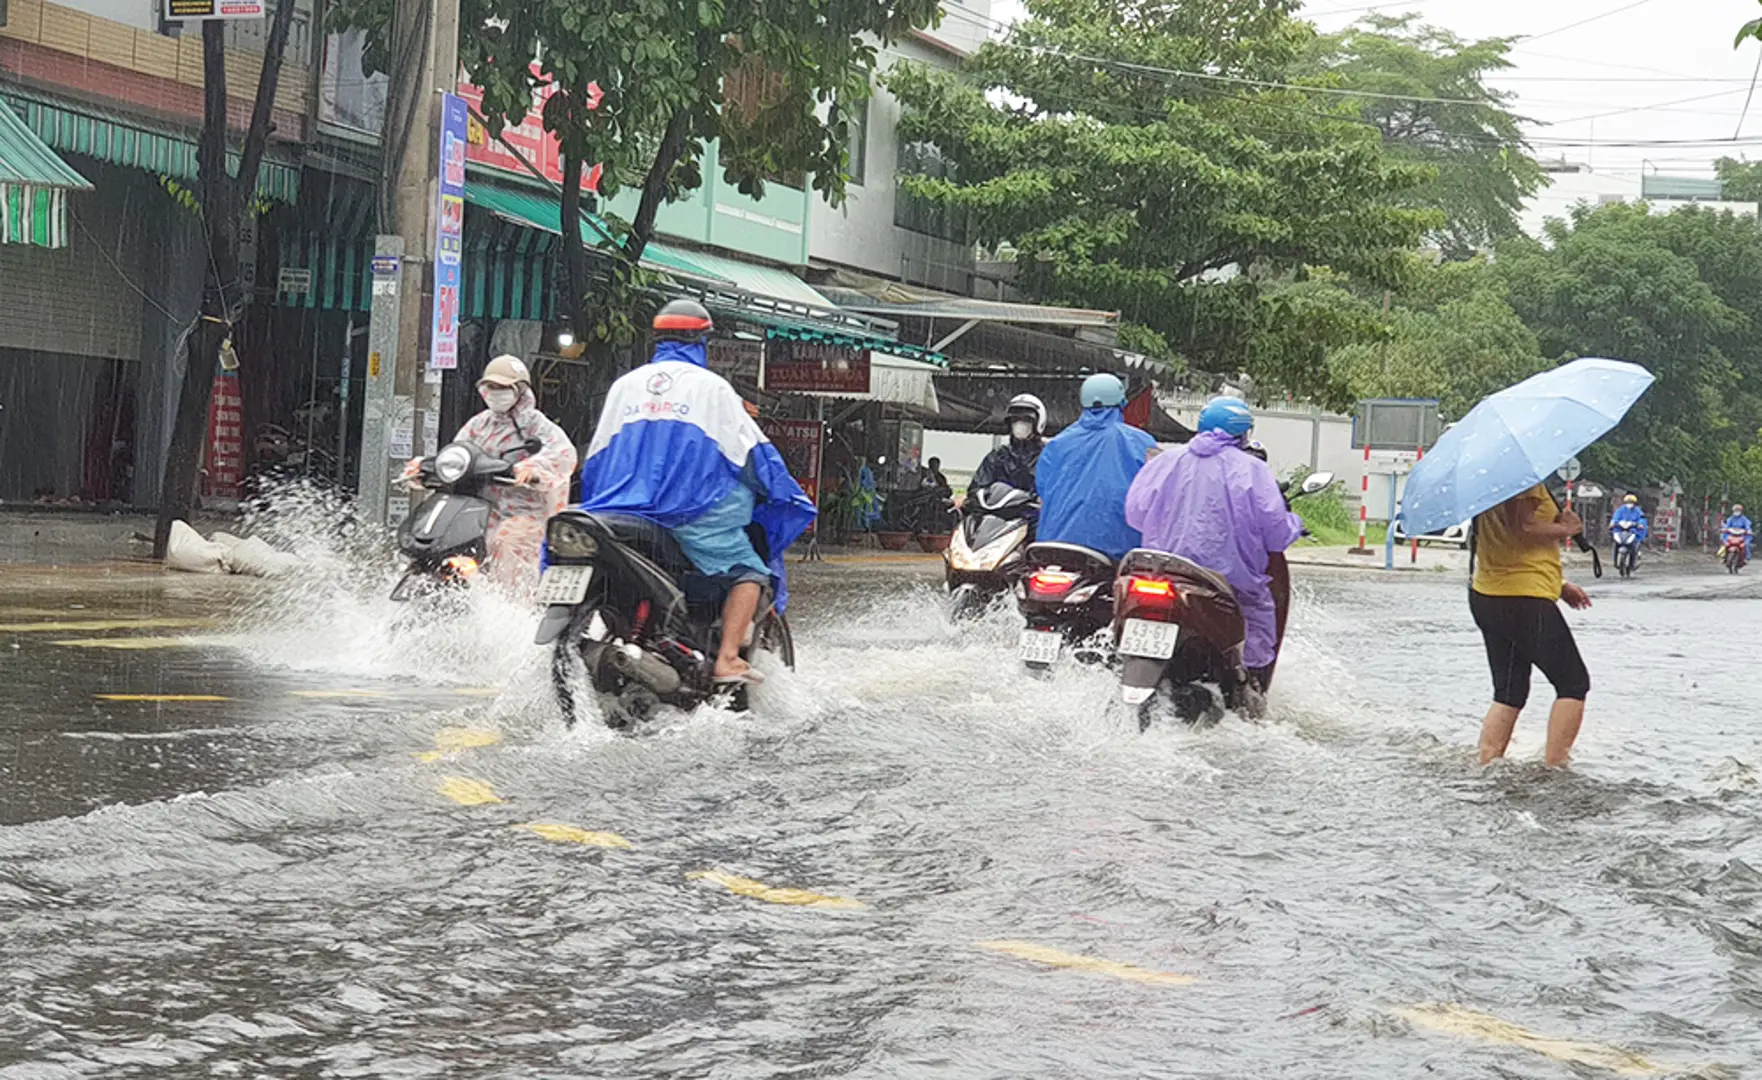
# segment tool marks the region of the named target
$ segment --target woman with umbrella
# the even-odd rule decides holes
[[[1585,590],[1564,581],[1559,545],[1583,532],[1579,516],[1556,505],[1542,480],[1617,424],[1654,379],[1637,365],[1611,360],[1581,358],[1486,398],[1446,433],[1409,475],[1402,517],[1408,535],[1419,535],[1471,517],[1475,519],[1470,559],[1476,563],[1470,590],[1470,610],[1483,636],[1494,685],[1494,702],[1483,719],[1480,746],[1482,764],[1503,756],[1529,693],[1532,668],[1540,668],[1556,690],[1543,759],[1551,766],[1566,765],[1581,725],[1591,680],[1558,604],[1562,599],[1576,610],[1591,606]]]

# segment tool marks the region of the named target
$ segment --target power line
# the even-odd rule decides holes
[[[1736,129],[1734,133],[1734,138],[1741,135],[1742,127],[1752,101],[1758,77],[1762,77],[1762,52],[1759,52],[1757,65],[1751,79],[1743,109],[1739,116]]]
[[[1648,4],[1652,0],[1636,0],[1625,5],[1539,34],[1525,36],[1522,40],[1528,42],[1540,40],[1581,27]]]

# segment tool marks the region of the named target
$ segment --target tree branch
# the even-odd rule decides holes
[[[641,198],[625,248],[626,256],[633,265],[639,261],[653,234],[656,215],[668,192],[668,181],[685,145],[690,130],[691,112],[689,107],[679,107],[670,118],[652,164],[645,178]]]

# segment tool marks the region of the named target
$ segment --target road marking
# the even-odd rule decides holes
[[[389,691],[369,689],[335,689],[333,690],[308,690],[292,691],[291,696],[309,699],[327,700],[334,699],[379,698],[392,696]]]
[[[199,643],[197,639],[182,637],[111,637],[113,638],[69,639],[52,641],[53,645],[61,647],[121,650],[143,650],[191,646]]]
[[[439,792],[461,805],[468,806],[501,803],[506,801],[498,796],[488,784],[476,780],[454,776],[445,776],[437,787]]]
[[[1393,1013],[1417,1027],[1435,1032],[1479,1039],[1483,1041],[1517,1047],[1563,1062],[1599,1068],[1625,1076],[1649,1076],[1691,1074],[1709,1074],[1718,1070],[1713,1066],[1688,1066],[1653,1061],[1641,1055],[1617,1047],[1569,1040],[1540,1034],[1494,1016],[1474,1012],[1454,1005],[1428,1003],[1415,1006],[1392,1009]]]
[[[448,727],[436,732],[434,749],[415,753],[418,760],[430,763],[455,756],[464,750],[494,745],[502,740],[503,736],[500,731],[465,728]]]
[[[626,839],[614,833],[584,830],[575,826],[554,823],[531,822],[518,824],[512,827],[528,830],[550,841],[613,848],[632,849],[633,845]]]
[[[687,878],[707,880],[720,884],[734,893],[775,904],[845,910],[860,909],[867,906],[855,899],[826,895],[800,889],[773,887],[752,879],[719,871],[711,870],[687,873]]]
[[[0,623],[0,632],[14,633],[100,631],[127,629],[170,629],[199,627],[210,625],[213,621],[209,619],[175,618],[142,618],[136,619],[68,620],[32,622]]]
[[[1147,984],[1173,986],[1194,984],[1199,981],[1196,977],[1179,973],[1159,971],[1085,955],[1072,953],[1029,942],[1010,940],[992,940],[977,943],[979,947],[1056,968],[1086,971]]]
[[[100,700],[115,702],[227,702],[235,699],[223,696],[200,694],[97,694],[93,696]]]

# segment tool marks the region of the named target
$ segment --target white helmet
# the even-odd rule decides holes
[[[1027,393],[1021,393],[1012,398],[1006,409],[1006,417],[1015,412],[1030,412],[1034,415],[1036,434],[1043,434],[1046,423],[1047,413],[1044,404],[1037,396]]]
[[[530,385],[530,376],[526,365],[518,358],[512,355],[505,354],[492,359],[480,377],[479,384],[486,383],[502,387],[512,387],[522,384]]]

